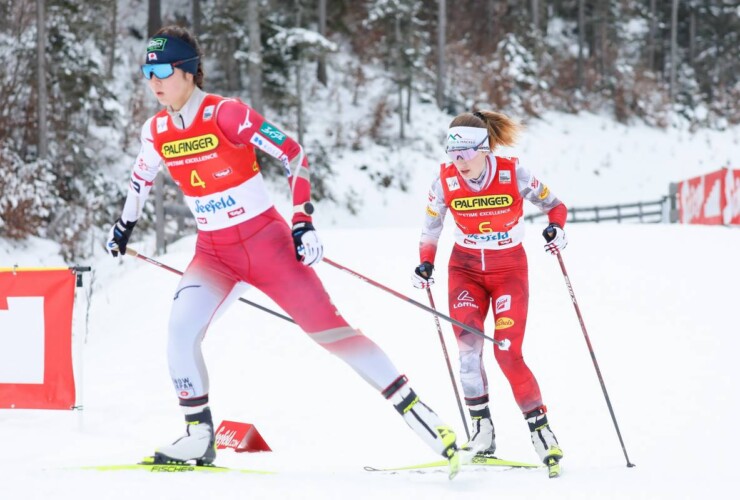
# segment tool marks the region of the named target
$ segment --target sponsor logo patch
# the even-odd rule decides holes
[[[495,241],[510,240],[510,236],[508,232],[492,232],[494,233],[468,234],[466,236],[466,241],[471,240],[474,242],[478,243]]]
[[[238,126],[237,134],[241,134],[243,130],[252,127],[253,123],[249,120],[250,109],[248,108],[246,112],[246,115],[243,122]]]
[[[167,42],[167,38],[154,38],[149,41],[147,48],[147,52],[156,51],[163,51]]]
[[[166,116],[162,117],[157,117],[156,122],[156,127],[157,133],[161,133],[167,131],[168,129],[168,118],[169,117]]]
[[[215,107],[215,105],[209,105],[204,108],[203,117],[203,121],[207,121],[211,119],[213,115]]]
[[[507,170],[503,170],[498,172],[499,182],[502,184],[510,184],[511,182],[511,172]]]
[[[472,297],[467,290],[463,290],[457,297],[458,302],[455,304],[453,304],[453,309],[456,309],[468,307],[472,308],[477,309],[479,308]]]
[[[286,135],[279,130],[279,129],[267,122],[264,122],[260,128],[260,132],[266,137],[274,143],[278,145],[282,145],[286,138]]]
[[[511,295],[503,295],[497,298],[495,302],[495,314],[496,314],[510,310],[511,306]]]
[[[543,188],[541,194],[539,195],[539,199],[543,200],[548,197],[550,193],[549,188],[545,185],[543,185]]]
[[[218,137],[212,134],[204,135],[192,138],[169,142],[163,144],[161,149],[162,155],[166,158],[172,158],[210,151],[218,147],[219,144]]]
[[[236,202],[232,196],[227,197],[229,198],[220,197],[219,199],[211,199],[204,203],[199,200],[195,200],[195,212],[200,214],[201,213],[216,213],[220,211],[236,205]]]
[[[513,201],[513,197],[509,195],[504,194],[498,195],[479,196],[453,199],[451,205],[454,210],[461,211],[468,211],[496,207],[507,207],[512,205]]]
[[[258,133],[255,133],[250,140],[250,143],[256,146],[268,154],[274,157],[279,159],[283,153],[280,149],[270,142],[264,137]]]
[[[500,330],[507,329],[513,326],[514,325],[514,321],[510,318],[504,317],[503,317],[496,319],[495,330]]]
[[[242,207],[238,208],[238,209],[227,212],[227,214],[229,218],[233,218],[244,214],[246,210]]]
[[[158,60],[157,55],[156,53],[152,52],[151,52],[147,54],[147,60],[150,61],[156,61]]]
[[[460,189],[460,185],[457,177],[449,177],[445,179],[449,190],[452,191],[459,189]]]
[[[232,169],[230,168],[226,168],[226,169],[213,173],[213,177],[217,179],[226,177],[232,173]]]
[[[439,216],[438,212],[434,211],[431,207],[427,206],[426,211],[427,215],[428,215],[435,218]]]

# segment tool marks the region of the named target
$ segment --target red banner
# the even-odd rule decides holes
[[[721,170],[683,181],[678,184],[678,200],[679,222],[690,224],[725,224],[725,215],[728,204],[728,199],[726,191],[726,180],[728,169]]]
[[[75,403],[75,386],[72,359],[72,319],[74,300],[75,275],[68,269],[0,269],[0,408],[53,409],[71,409]]]
[[[725,183],[725,187],[727,202],[727,206],[725,212],[725,223],[728,224],[740,225],[740,170],[727,170],[727,173]]]

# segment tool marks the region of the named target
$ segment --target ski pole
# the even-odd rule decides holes
[[[612,406],[599,366],[596,359],[595,354],[588,335],[575,295],[560,252],[557,252],[557,257],[573,304],[594,366],[614,425],[620,443],[627,463],[627,467],[633,467],[636,465],[630,462]]]
[[[501,350],[508,350],[511,344],[510,339],[505,339],[501,341],[496,340],[473,327],[469,326],[426,306],[383,285],[325,257],[324,256],[323,261],[337,268],[346,272],[355,277],[387,292],[409,303],[441,318],[469,332],[495,343]]]
[[[434,318],[440,342],[445,359],[458,406],[468,441],[470,441],[470,436],[466,419],[458,389],[454,376],[450,361],[443,336],[440,322],[437,314],[435,314]],[[430,288],[427,288],[427,293],[431,308],[436,311],[432,293]]]
[[[138,253],[138,252],[130,247],[126,247],[126,253],[127,255],[138,258],[156,266],[181,276],[184,275],[182,271],[166,265],[156,260]],[[295,321],[291,318],[260,305],[240,297],[239,296],[238,300],[275,316],[295,324]]]

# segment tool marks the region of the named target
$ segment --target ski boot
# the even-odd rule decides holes
[[[210,409],[206,407],[203,411],[192,415],[186,415],[186,431],[184,435],[172,443],[158,448],[155,452],[153,457],[149,457],[151,463],[160,464],[183,463],[194,461],[197,466],[210,465],[214,462],[216,456],[215,437]]]
[[[495,432],[491,417],[490,411],[487,405],[481,405],[483,408],[470,409],[470,414],[472,418],[472,424],[473,434],[469,442],[461,447],[473,455],[479,455],[488,458],[495,458],[496,445],[495,438]]]
[[[402,375],[382,393],[390,401],[401,415],[405,421],[428,446],[449,461],[448,477],[452,480],[460,470],[460,458],[456,441],[456,435],[452,428],[445,424],[441,420],[429,407],[425,405],[408,385],[406,377]]]
[[[560,476],[561,472],[560,461],[563,457],[563,453],[558,443],[556,438],[549,425],[546,413],[546,407],[543,406],[525,414],[531,435],[532,442],[541,460],[548,468],[548,474],[550,478],[555,478]]]

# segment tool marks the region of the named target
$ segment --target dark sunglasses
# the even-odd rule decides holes
[[[155,75],[158,79],[165,79],[171,76],[174,72],[174,68],[185,63],[197,60],[200,57],[195,57],[171,63],[145,64],[140,67],[146,79],[149,80]]]

